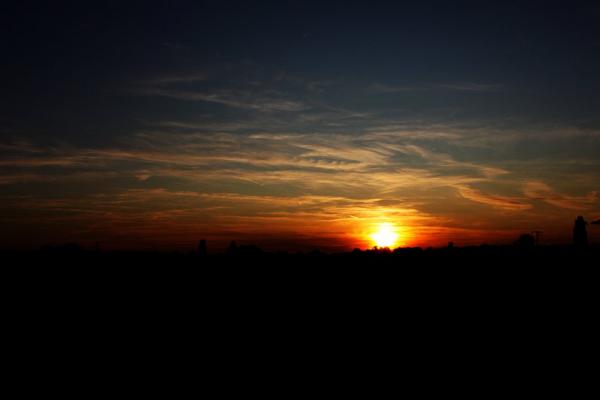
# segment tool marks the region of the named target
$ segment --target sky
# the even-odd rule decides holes
[[[543,230],[542,243],[568,243],[578,214],[590,221],[600,219],[600,2],[560,1],[445,2],[339,1],[210,1],[134,1],[126,2],[6,1],[0,5],[0,218],[2,247],[25,248],[70,241],[107,248],[187,249],[206,238],[210,249],[223,249],[231,239],[271,250],[344,250],[374,246],[373,235],[383,225],[394,229],[398,246],[442,246],[452,240],[455,244],[510,243],[521,233]],[[592,240],[600,236],[598,225],[588,226]]]

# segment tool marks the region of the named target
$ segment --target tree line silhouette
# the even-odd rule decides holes
[[[598,220],[588,223],[582,216],[578,216],[573,224],[571,245],[544,245],[542,242],[542,231],[521,234],[512,245],[503,245],[455,246],[453,242],[442,248],[403,247],[394,249],[374,247],[366,250],[358,249],[349,252],[335,253],[326,253],[317,249],[307,252],[267,252],[253,244],[239,244],[232,240],[224,252],[211,252],[206,239],[199,240],[196,250],[187,252],[115,251],[102,251],[98,245],[94,250],[86,250],[76,243],[70,243],[58,246],[46,246],[38,251],[30,252],[4,251],[2,255],[5,260],[13,257],[20,261],[27,260],[44,264],[52,262],[110,266],[115,265],[214,265],[229,264],[250,266],[258,264],[283,266],[294,265],[310,267],[318,265],[340,265],[344,266],[359,265],[394,265],[414,266],[427,264],[438,265],[447,265],[453,263],[459,263],[484,266],[504,263],[510,265],[516,261],[523,261],[541,265],[549,265],[554,263],[586,265],[588,260],[597,261],[600,255],[600,246],[590,244],[588,233],[588,225],[600,225]]]

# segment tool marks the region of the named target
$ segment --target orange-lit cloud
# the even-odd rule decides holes
[[[527,210],[533,207],[530,204],[524,203],[521,199],[483,193],[474,189],[462,186],[458,188],[459,193],[465,198],[477,202],[489,205],[493,207],[509,210],[518,211]]]
[[[530,230],[546,223],[558,226],[560,217],[569,223],[572,216],[551,211],[536,214],[537,202],[572,210],[597,210],[598,198],[595,190],[583,195],[559,194],[549,183],[528,179],[518,162],[494,163],[460,157],[449,146],[443,151],[436,148],[441,143],[460,145],[463,135],[452,130],[445,134],[440,127],[424,131],[397,131],[398,125],[360,135],[256,132],[251,134],[147,132],[128,137],[110,147],[98,148],[35,145],[28,142],[11,142],[1,145],[5,156],[0,164],[0,184],[7,186],[20,184],[41,192],[34,196],[3,195],[0,199],[4,208],[18,211],[2,218],[7,224],[38,227],[39,232],[63,230],[63,235],[47,235],[55,238],[120,242],[192,243],[203,236],[223,242],[235,238],[263,243],[314,244],[331,248],[346,248],[371,246],[370,231],[373,224],[390,221],[403,228],[403,245],[442,244],[446,241],[465,242],[504,240],[518,234],[519,229]]]
[[[524,186],[524,194],[531,199],[543,201],[554,206],[568,209],[579,210],[584,210],[589,209],[595,205],[598,201],[598,195],[596,191],[593,191],[583,196],[570,196],[558,193],[545,183],[536,181],[529,181]]]

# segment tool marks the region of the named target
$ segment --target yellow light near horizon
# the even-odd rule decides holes
[[[387,247],[392,248],[396,243],[399,237],[399,235],[396,230],[393,224],[389,223],[381,223],[377,225],[377,230],[371,234],[371,238],[377,247]]]

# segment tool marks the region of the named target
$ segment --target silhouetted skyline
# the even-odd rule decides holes
[[[0,238],[3,248],[29,248],[72,242],[90,248],[99,242],[103,249],[198,249],[202,237],[206,246],[226,249],[230,241],[267,250],[344,251],[384,244],[394,247],[501,244],[570,244],[574,241],[573,221],[581,214],[587,222],[587,242],[597,241],[600,212],[600,3],[579,1],[425,2],[361,1],[196,1],[96,2],[7,2],[0,13],[2,53],[0,108]]]

